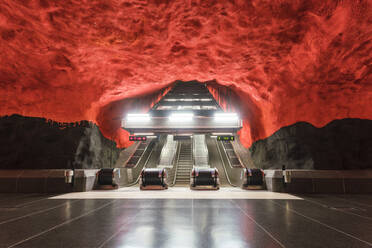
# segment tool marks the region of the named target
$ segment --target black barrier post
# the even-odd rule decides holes
[[[285,190],[286,188],[285,175],[286,171],[285,173],[286,168],[285,165],[282,165],[282,174],[283,186]]]

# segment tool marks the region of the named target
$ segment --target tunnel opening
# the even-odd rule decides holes
[[[219,109],[226,112],[236,112],[242,120],[243,126],[238,134],[243,145],[247,148],[255,141],[266,137],[265,126],[262,122],[261,118],[262,114],[259,107],[255,104],[250,95],[234,85],[227,86],[220,84],[215,80],[202,82],[196,81],[182,81],[178,80],[166,87],[156,91],[112,102],[100,108],[98,112],[96,120],[104,136],[116,142],[118,147],[126,147],[132,143],[128,141],[128,135],[120,126],[120,122],[129,112],[144,113],[151,110],[155,106],[158,111],[158,115],[162,113],[165,114],[175,110],[183,110],[184,112],[193,111],[202,113],[206,113],[210,110],[217,110],[216,103]],[[181,106],[170,98],[159,106],[159,102],[176,83],[187,84],[205,84],[208,91],[213,97],[203,99],[203,94],[199,95],[198,98],[179,98],[178,101],[183,102],[189,102],[189,105],[185,104]]]
[[[247,114],[248,109],[239,107],[242,103],[239,95],[235,93],[233,89],[219,85],[214,81],[205,82],[191,81],[176,81],[168,91],[159,97],[157,102],[152,104],[151,108],[147,107],[148,111],[128,108],[120,126],[130,134],[128,141],[135,142],[118,161],[125,162],[116,166],[125,168],[123,174],[128,176],[126,172],[130,171],[130,175],[126,178],[126,187],[139,183],[142,189],[165,189],[169,186],[189,187],[193,189],[217,189],[229,186],[241,186],[243,177],[252,176],[243,161],[242,154],[245,160],[249,159],[249,154],[240,141],[238,134],[243,127],[243,119],[239,116],[243,113],[246,121],[248,116],[255,116],[251,113]],[[255,176],[264,176],[261,172]],[[248,186],[250,181],[244,185]]]

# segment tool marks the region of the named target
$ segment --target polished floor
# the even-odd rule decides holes
[[[114,192],[93,192],[49,196],[34,194],[0,194],[0,247],[139,247],[166,248],[195,247],[199,248],[210,247],[216,248],[223,247],[231,248],[248,247],[294,247],[298,248],[315,247],[372,247],[372,195],[278,195],[261,192],[264,196],[259,196],[260,192],[246,192],[247,197],[236,197],[237,192],[231,191],[232,199],[228,199],[229,190],[214,192],[209,191],[203,195],[221,194],[220,197],[202,199],[199,195],[205,193],[192,191],[187,194],[184,188],[184,199],[168,196],[155,197],[160,191],[149,191],[144,194],[152,195],[151,199],[145,197],[134,199],[122,196],[131,192],[122,189]],[[138,190],[137,194],[145,193]]]

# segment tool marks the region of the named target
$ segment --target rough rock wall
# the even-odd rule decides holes
[[[216,81],[210,81],[206,83],[208,88],[221,107],[221,108],[228,112],[236,112],[243,121],[243,125],[242,129],[238,131],[239,139],[243,146],[248,147],[252,144],[252,141],[256,141],[263,137],[266,137],[265,132],[265,126],[262,121],[263,121],[262,112],[257,104],[256,105],[249,95],[236,88],[234,85],[228,86],[219,85]]]
[[[104,129],[105,137],[126,137],[122,134],[115,136],[119,128],[116,121],[100,124],[97,118],[113,103],[125,107],[125,99],[158,90],[177,80],[187,81],[192,80],[205,81],[215,79],[218,84],[229,86],[246,100],[241,102],[252,115],[251,121],[246,121],[242,139],[248,147],[256,140],[266,138],[282,127],[301,121],[320,127],[335,119],[350,118],[371,119],[372,85],[372,35],[371,31],[372,15],[371,0],[271,0],[187,0],[65,0],[1,0],[0,8],[0,116],[16,113],[26,116],[42,117],[62,122],[72,122],[82,120],[92,121]],[[122,147],[130,144],[123,142],[115,141]]]
[[[372,120],[350,119],[334,120],[322,128],[317,128],[308,123],[300,122],[293,125],[282,128],[269,137],[265,139],[254,142],[250,149],[252,159],[256,167],[267,169],[281,169],[284,164],[286,168],[299,169],[372,169]]]
[[[23,117],[18,115],[0,117],[0,169],[42,169],[73,168],[77,169],[82,168],[107,168],[114,165],[119,155],[121,149],[116,148],[116,144],[102,135],[98,127],[93,123],[86,121],[75,123],[59,123],[40,118]]]

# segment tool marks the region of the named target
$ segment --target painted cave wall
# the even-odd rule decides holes
[[[16,114],[26,118],[43,118],[42,122],[72,123],[86,121],[96,125],[104,138],[115,142],[117,149],[130,145],[126,138],[128,134],[119,128],[120,118],[137,97],[154,94],[151,103],[165,89],[177,80],[187,81],[214,82],[214,88],[227,87],[234,93],[244,120],[244,129],[239,133],[243,144],[250,149],[257,165],[264,167],[276,166],[284,161],[300,161],[288,162],[288,166],[300,166],[322,168],[333,161],[348,169],[347,162],[361,156],[355,168],[364,168],[369,158],[352,150],[359,145],[361,153],[368,152],[363,146],[369,144],[369,122],[372,118],[372,35],[370,31],[372,20],[372,2],[367,0],[284,0],[276,1],[254,0],[250,1],[236,0],[173,0],[104,0],[91,1],[83,0],[56,1],[52,0],[5,0],[0,2],[0,116],[5,119]],[[322,157],[353,151],[352,159],[332,160],[327,162],[314,153],[314,148],[296,148],[295,159],[283,154],[282,150],[292,151],[294,137],[299,137],[296,144],[308,139],[318,140],[305,145],[323,147],[324,137],[328,137]],[[339,140],[346,131],[353,139]],[[3,138],[10,142],[23,143],[17,138]],[[2,127],[2,133],[15,130]],[[313,159],[298,159],[299,154]],[[2,153],[1,157],[9,157],[9,151]],[[34,136],[33,140],[42,137],[41,133]],[[342,148],[335,145],[341,142],[346,147]],[[144,109],[152,105],[146,103]]]

